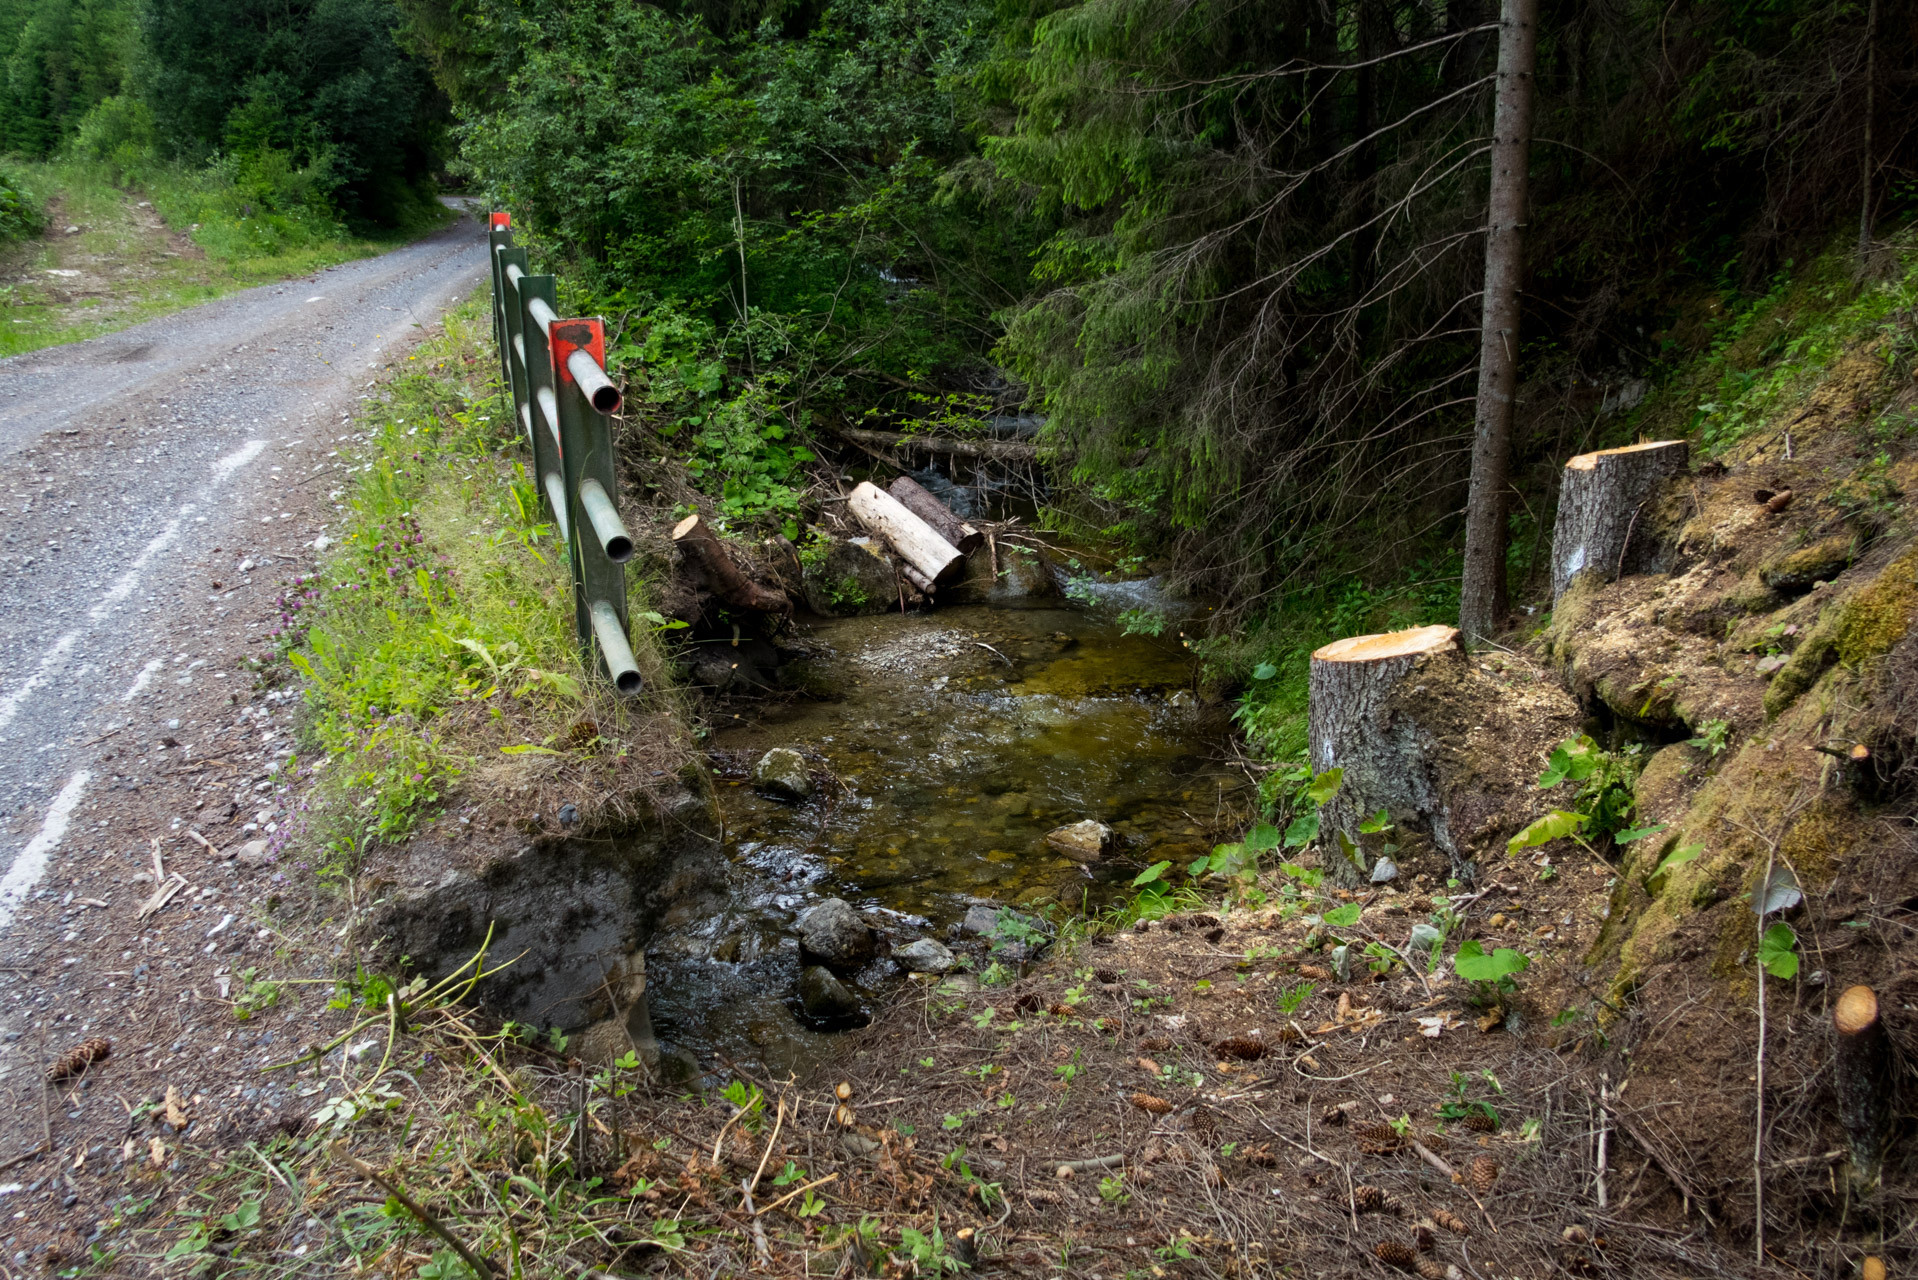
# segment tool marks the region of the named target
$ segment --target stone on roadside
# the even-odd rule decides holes
[[[1079,822],[1059,827],[1046,834],[1046,842],[1052,850],[1074,861],[1087,864],[1097,863],[1110,848],[1114,834],[1111,827],[1092,819],[1087,819]]]
[[[861,1007],[857,996],[828,969],[820,965],[813,965],[803,969],[799,981],[799,994],[802,1006],[809,1016],[822,1021],[834,1021],[854,1016],[860,1012]]]
[[[872,957],[875,948],[871,930],[847,902],[837,897],[824,900],[811,908],[800,917],[798,922],[803,949],[808,956],[839,972],[853,972]]]
[[[262,839],[256,839],[246,843],[239,848],[235,857],[242,866],[257,867],[264,864],[267,858],[268,841]]]
[[[955,959],[951,951],[933,939],[923,938],[892,952],[892,959],[909,972],[938,974],[947,972],[955,965]]]
[[[1399,870],[1395,862],[1387,856],[1381,855],[1377,860],[1370,874],[1370,883],[1379,884],[1387,883],[1399,876]]]
[[[809,798],[814,793],[810,773],[803,758],[798,751],[790,748],[775,748],[765,753],[754,768],[751,779],[756,790],[773,798],[791,802],[799,802]]]

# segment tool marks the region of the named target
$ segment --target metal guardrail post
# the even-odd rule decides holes
[[[641,689],[641,677],[631,648],[623,562],[632,555],[633,540],[621,522],[611,495],[617,492],[616,467],[606,413],[619,407],[619,393],[604,375],[604,324],[598,319],[555,320],[551,328],[551,366],[556,382],[566,492],[571,500],[572,556],[575,586],[576,626],[581,644],[597,651],[603,668],[622,694],[636,694]]]
[[[511,215],[505,212],[493,212],[488,216],[488,253],[492,282],[492,316],[495,339],[500,354],[502,383],[510,389],[512,383],[511,350],[507,340],[502,276],[503,270],[499,257],[499,249],[512,246]]]
[[[522,416],[533,461],[533,476],[563,540],[571,541],[572,517],[571,504],[567,501],[548,334],[539,321],[540,313],[550,314],[556,299],[556,280],[553,276],[519,276],[518,280],[527,400]]]

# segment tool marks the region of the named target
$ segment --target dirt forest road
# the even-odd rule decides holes
[[[23,1034],[54,1054],[78,1033],[130,1017],[128,990],[163,975],[157,958],[222,954],[239,940],[201,937],[223,917],[222,894],[246,897],[232,849],[266,832],[277,765],[291,749],[282,698],[255,688],[243,660],[268,656],[279,583],[317,562],[345,475],[344,441],[355,404],[445,310],[484,281],[484,229],[465,215],[446,229],[392,253],[246,292],[87,342],[0,360],[0,1081],[22,1074]],[[190,878],[168,912],[138,913],[178,870]],[[228,856],[196,868],[194,831]],[[197,945],[166,937],[183,919],[192,925]],[[165,874],[153,884],[156,838]]]

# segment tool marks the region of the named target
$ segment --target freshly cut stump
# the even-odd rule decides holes
[[[671,534],[672,541],[684,552],[687,559],[697,569],[710,593],[732,607],[765,613],[792,614],[792,603],[783,593],[763,586],[748,578],[739,568],[720,541],[696,513],[686,517],[675,526]]]
[[[939,535],[963,554],[969,554],[985,543],[985,534],[965,522],[937,497],[909,477],[900,475],[889,485],[888,492],[911,512],[927,522]]]
[[[1833,1085],[1841,1121],[1850,1140],[1852,1177],[1861,1188],[1876,1182],[1896,1112],[1890,1043],[1880,1016],[1879,1001],[1869,986],[1855,985],[1841,994],[1834,1011],[1835,1049],[1833,1059]]]
[[[925,521],[893,497],[868,481],[859,483],[848,499],[849,510],[870,531],[884,540],[907,566],[918,573],[929,587],[943,586],[961,576],[964,568],[964,556]]]
[[[1643,509],[1669,477],[1685,472],[1689,464],[1689,445],[1683,441],[1659,441],[1593,452],[1573,457],[1564,468],[1552,553],[1553,594],[1555,601],[1581,572],[1598,572],[1610,579],[1646,566],[1656,547],[1643,518]]]

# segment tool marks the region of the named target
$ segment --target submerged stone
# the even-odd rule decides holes
[[[804,759],[797,750],[789,748],[774,748],[763,755],[752,772],[752,783],[755,789],[770,797],[791,802],[803,801],[813,794],[812,780]]]
[[[833,1021],[852,1017],[862,1010],[857,996],[828,969],[820,965],[813,965],[802,970],[799,981],[799,995],[803,1008],[809,1016],[822,1021]]]

